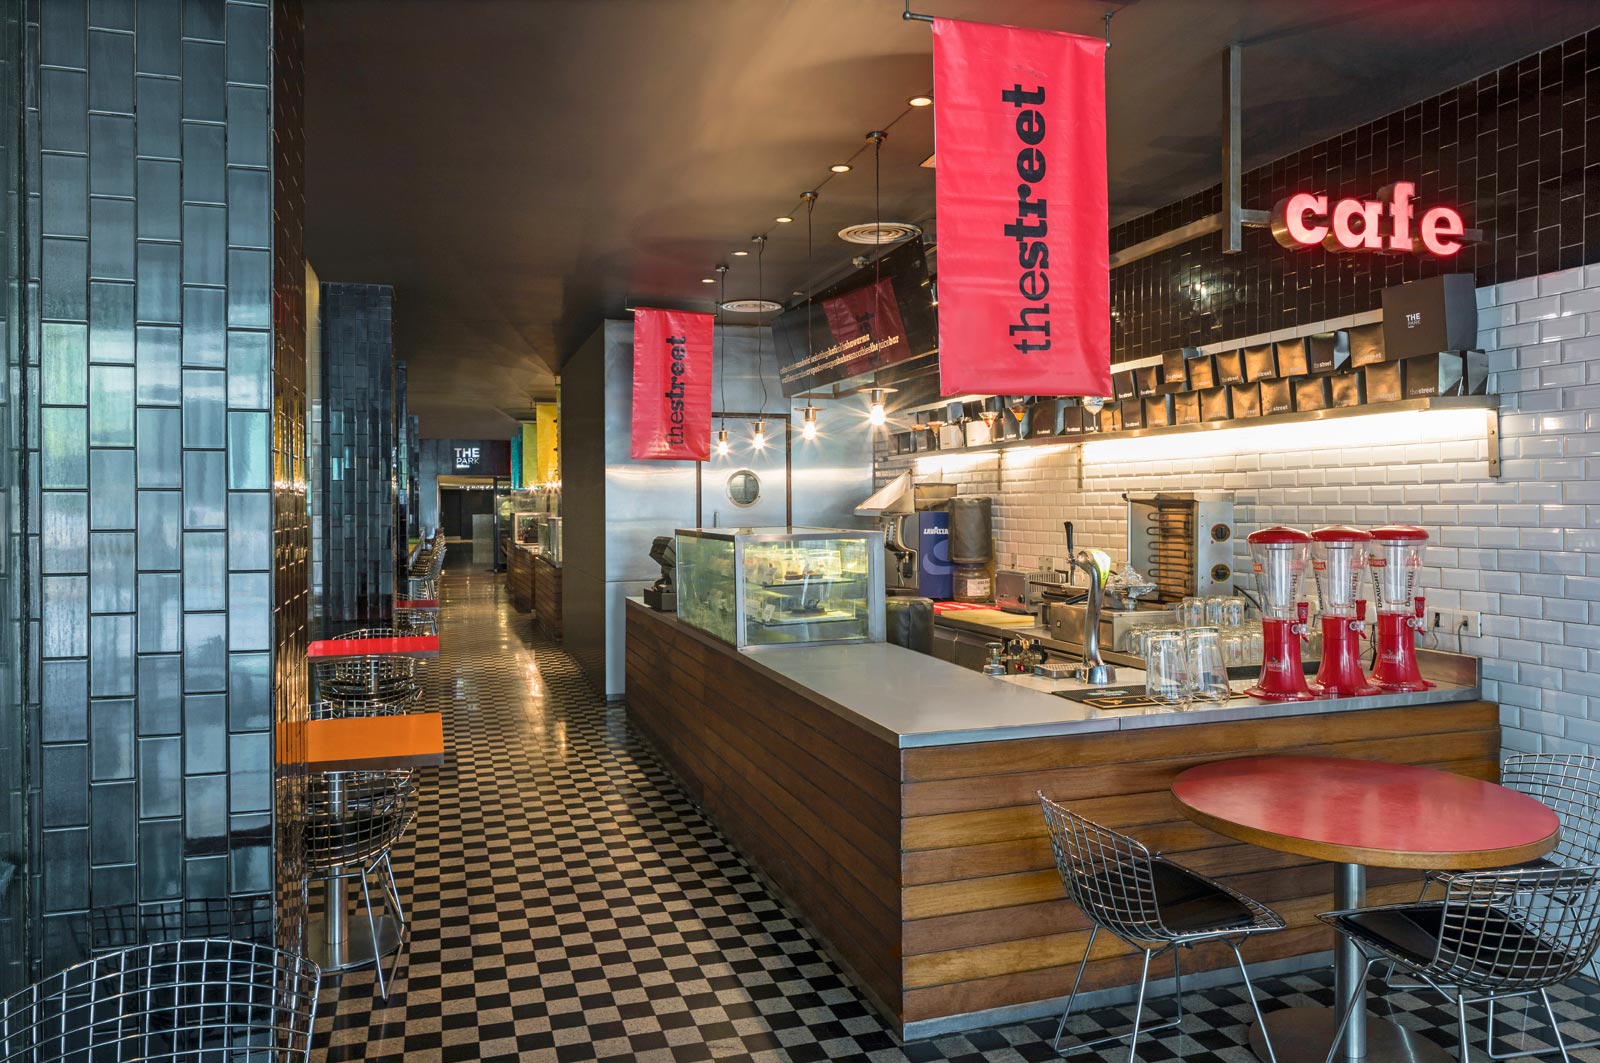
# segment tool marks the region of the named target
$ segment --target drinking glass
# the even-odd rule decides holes
[[[1222,626],[1231,627],[1237,627],[1244,624],[1246,604],[1242,597],[1229,597],[1221,599],[1222,605]]]
[[[1221,642],[1224,661],[1229,667],[1242,666],[1247,663],[1244,638],[1240,633],[1231,631],[1222,635]]]
[[[1187,660],[1189,692],[1194,699],[1216,703],[1227,701],[1231,694],[1219,633],[1215,628],[1196,628],[1185,631],[1185,648]]]
[[[1179,705],[1186,704],[1190,696],[1188,664],[1184,635],[1175,631],[1151,631],[1146,642],[1146,692],[1149,697],[1166,704]]]
[[[1220,627],[1223,623],[1223,599],[1214,597],[1204,599],[1204,622],[1206,627]]]
[[[1179,624],[1184,628],[1204,626],[1206,621],[1205,612],[1205,599],[1194,597],[1187,597],[1181,601],[1178,611]]]

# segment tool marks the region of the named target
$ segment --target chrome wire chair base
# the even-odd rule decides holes
[[[308,920],[308,956],[324,970],[341,971],[373,964],[378,994],[387,999],[389,987],[398,971],[408,937],[408,928],[387,850],[372,863],[327,879],[330,890],[322,912],[313,913]],[[346,900],[344,882],[355,878],[359,883],[366,920],[330,920],[326,913],[335,904],[343,905]],[[384,911],[380,913],[374,903],[369,878],[381,868],[385,872],[381,882]],[[330,934],[330,922],[342,923],[337,941]],[[392,954],[394,958],[385,976],[383,959]]]
[[[1498,1052],[1494,1051],[1496,1007],[1497,1002],[1506,998],[1490,997],[1475,1001],[1469,999],[1468,1003],[1481,1003],[1486,1005],[1487,1017],[1487,1055],[1491,1060],[1502,1061],[1548,1055],[1554,1048],[1527,1049],[1511,1052]],[[1600,1038],[1577,1043],[1565,1043],[1556,1024],[1557,1020],[1547,994],[1542,993],[1544,1005],[1558,1043],[1562,1043],[1566,1052],[1584,1051],[1600,1047]]]
[[[1335,1009],[1315,1006],[1275,1010],[1268,1015],[1271,1043],[1277,1047],[1278,1063],[1322,1063],[1327,1057],[1324,1047],[1330,1045],[1338,1028],[1340,1015]],[[1370,1013],[1366,1018],[1366,1054],[1358,1059],[1363,1063],[1449,1063],[1451,1054],[1419,1034]],[[1259,1058],[1266,1058],[1266,1040],[1263,1025],[1258,1023],[1249,1032],[1251,1048]],[[1335,1055],[1334,1060],[1345,1059],[1344,1055]]]

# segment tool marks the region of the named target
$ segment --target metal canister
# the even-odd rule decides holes
[[[955,564],[985,564],[993,558],[992,499],[988,497],[957,496],[949,501],[950,523],[950,561]]]

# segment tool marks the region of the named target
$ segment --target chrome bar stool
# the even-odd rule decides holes
[[[255,943],[218,939],[186,939],[132,947],[72,966],[0,1002],[0,1063],[129,1063],[151,1061],[194,1063],[222,1059],[285,1063],[308,1060],[321,974],[315,964],[301,957]]]
[[[1068,897],[1084,911],[1091,924],[1089,939],[1053,1042],[1057,1052],[1098,933],[1103,929],[1144,954],[1132,1030],[1070,1045],[1071,1051],[1129,1038],[1128,1063],[1136,1061],[1138,1035],[1178,1026],[1183,1020],[1179,950],[1206,942],[1221,942],[1233,951],[1271,1063],[1277,1062],[1239,945],[1250,936],[1284,929],[1285,923],[1274,911],[1244,895],[1150,851],[1139,841],[1100,825],[1037,793],[1048,828],[1055,861]],[[1178,1011],[1175,1018],[1158,1026],[1143,1028],[1142,1015],[1152,959],[1171,951]]]
[[[1319,917],[1355,944],[1365,956],[1364,979],[1377,963],[1388,962],[1419,978],[1424,984],[1457,1004],[1460,1061],[1470,1059],[1466,1004],[1537,993],[1547,1011],[1563,1061],[1571,1061],[1547,989],[1569,978],[1593,960],[1600,938],[1600,864],[1521,870],[1497,870],[1457,873],[1448,878],[1444,900],[1336,911]],[[1326,1060],[1334,1059],[1359,997],[1354,996],[1342,1016]]]
[[[323,923],[313,920],[312,933],[346,943],[346,954],[330,956],[329,966],[341,970],[373,962],[379,994],[387,998],[389,982],[398,968],[408,926],[390,861],[390,848],[405,835],[416,815],[416,779],[413,771],[348,771],[316,773],[310,779],[304,842],[308,875],[325,876],[328,886]],[[358,878],[366,919],[365,936],[359,924],[346,929],[344,880]],[[381,869],[386,915],[379,919],[368,879]],[[393,951],[396,956],[387,979],[383,969],[383,957]],[[320,955],[326,948],[325,941],[313,941],[313,951]]]

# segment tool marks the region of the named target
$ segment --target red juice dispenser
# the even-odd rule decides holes
[[[1421,677],[1416,658],[1415,633],[1424,626],[1425,598],[1417,592],[1417,576],[1422,564],[1422,551],[1429,537],[1422,528],[1403,525],[1390,525],[1372,529],[1369,565],[1372,573],[1378,616],[1377,636],[1378,640],[1377,666],[1370,677],[1372,683],[1385,692],[1421,691],[1435,686]]]
[[[1367,603],[1361,588],[1362,575],[1367,566],[1371,534],[1358,529],[1335,525],[1312,531],[1311,559],[1321,601],[1322,659],[1315,683],[1318,692],[1325,696],[1358,696],[1378,693],[1381,689],[1368,682],[1362,663],[1360,644],[1365,638]]]
[[[1308,603],[1300,599],[1300,590],[1307,565],[1312,537],[1302,530],[1276,526],[1252,533],[1247,537],[1262,611],[1263,659],[1260,677],[1256,685],[1245,692],[1247,696],[1274,701],[1300,701],[1314,698],[1303,673],[1301,650],[1308,631]]]

